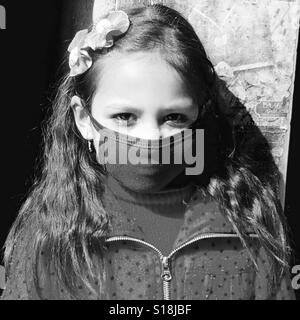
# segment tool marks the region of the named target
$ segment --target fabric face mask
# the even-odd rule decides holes
[[[99,146],[97,153],[97,162],[104,167],[106,172],[114,178],[125,187],[132,191],[145,193],[152,192],[156,192],[162,189],[166,186],[185,170],[184,174],[189,176],[200,175],[204,168],[204,129],[197,129],[199,121],[198,119],[188,128],[174,135],[165,138],[155,139],[145,139],[124,134],[105,127],[95,120],[88,110],[86,110],[95,128],[100,135]]]

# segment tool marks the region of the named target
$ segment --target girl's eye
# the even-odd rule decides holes
[[[175,114],[170,114],[164,118],[166,122],[172,122],[176,125],[180,125],[185,124],[188,120],[186,116],[182,114],[177,114],[173,113]]]
[[[129,113],[119,113],[121,114],[117,114],[111,117],[114,119],[118,122],[123,122],[127,123],[131,122],[135,120],[135,116],[133,114]]]

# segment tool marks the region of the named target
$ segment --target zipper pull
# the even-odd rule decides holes
[[[163,257],[161,258],[162,262],[162,272],[161,276],[164,281],[171,281],[172,277],[169,264],[169,258],[167,257]]]

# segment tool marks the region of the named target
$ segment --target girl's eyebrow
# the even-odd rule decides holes
[[[164,108],[163,107],[161,111],[166,111],[170,112],[170,111],[187,110],[191,110],[196,106],[192,103],[182,104],[175,103],[177,104],[170,105]]]
[[[193,108],[195,105],[192,99],[190,98],[183,98],[175,100],[166,107],[163,109],[166,110],[173,109],[182,108],[186,109]]]
[[[195,107],[194,102],[190,99],[180,99],[175,101],[174,101],[170,104],[168,106],[164,107],[161,108],[161,111],[172,111],[180,109],[191,109]],[[105,109],[109,109],[110,110],[114,109],[117,110],[124,110],[124,109],[129,112],[141,112],[141,108],[140,108],[129,103],[123,103],[115,102],[117,103],[113,103],[106,105],[105,104]]]
[[[186,101],[179,101],[169,105],[164,108],[163,108],[159,111],[163,114],[171,113],[175,113],[174,114],[183,112],[187,114],[194,114],[195,110],[195,107],[198,111],[198,109],[193,101],[184,100]]]
[[[120,104],[114,103],[116,104],[110,104],[105,106],[105,109],[110,111],[114,110],[115,111],[123,111],[130,112],[134,113],[141,112],[141,109],[137,107],[132,106],[128,104]]]
[[[192,110],[195,106],[195,104],[192,98],[183,96],[173,100],[167,105],[162,108],[162,111],[178,111],[179,109],[186,110]]]

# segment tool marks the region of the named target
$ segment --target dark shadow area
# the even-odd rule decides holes
[[[296,66],[295,84],[292,116],[291,123],[291,130],[289,150],[287,173],[287,177],[285,209],[285,213],[287,217],[291,231],[292,235],[292,243],[295,255],[294,256],[295,260],[293,265],[300,265],[300,235],[299,233],[300,223],[299,202],[298,204],[299,196],[298,192],[299,174],[299,165],[300,161],[298,145],[299,131],[299,126],[298,121],[300,120],[300,116],[298,108],[300,101],[300,47],[298,42],[298,54]],[[300,290],[296,290],[297,300],[300,300]]]
[[[1,219],[0,242],[1,248],[6,238],[8,231],[16,216],[19,208],[25,199],[29,189],[32,184],[38,158],[42,149],[41,124],[45,119],[51,107],[51,100],[55,94],[56,82],[64,74],[63,61],[69,42],[78,28],[84,28],[90,24],[91,18],[93,1],[52,0],[23,2],[14,3],[8,0],[0,2],[7,10],[7,30],[1,31],[0,38],[1,47],[0,54],[1,67],[0,76],[2,114],[3,124],[1,128],[6,156],[1,158],[2,166],[5,170],[5,183],[3,196],[5,207]]]
[[[41,122],[45,116],[45,112],[48,101],[48,89],[53,73],[57,66],[58,54],[57,47],[61,16],[61,1],[57,0],[36,1],[0,1],[6,7],[7,15],[7,29],[0,32],[0,57],[1,65],[0,76],[2,121],[1,134],[3,138],[1,164],[3,175],[2,198],[4,202],[4,210],[1,216],[0,245],[3,246],[7,233],[17,214],[19,208],[25,199],[28,191],[31,186],[37,157],[39,156],[41,148]]]

